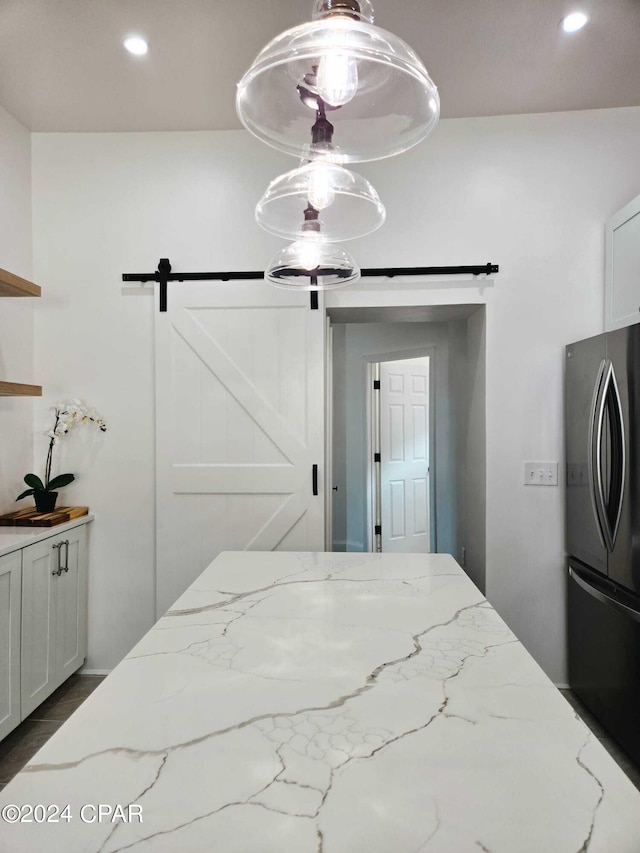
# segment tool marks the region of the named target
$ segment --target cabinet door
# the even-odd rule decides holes
[[[640,321],[640,195],[608,221],[606,229],[606,272],[605,295],[605,331],[614,330]]]
[[[21,567],[22,551],[18,551],[0,558],[0,740],[20,722],[20,623],[21,601]]]
[[[86,529],[83,525],[23,549],[21,691],[23,720],[66,679],[83,664],[86,654],[87,631],[86,625],[87,560]]]
[[[56,686],[60,684],[80,667],[85,660],[87,631],[86,624],[87,559],[86,542],[86,528],[79,527],[65,533],[61,553],[61,563],[65,570],[61,576],[54,578],[55,582],[56,631],[55,642],[55,674]]]
[[[53,605],[54,585],[60,579],[52,574],[57,568],[58,550],[53,547],[62,537],[56,537],[34,544],[23,549],[22,582],[21,676],[22,719],[29,715],[56,687],[55,672],[54,626],[55,610]]]

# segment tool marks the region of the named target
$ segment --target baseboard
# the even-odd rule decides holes
[[[571,688],[569,684],[559,683],[561,684],[556,683],[555,685],[557,689],[571,689]]]
[[[366,552],[363,542],[359,542],[339,540],[340,541],[334,541],[332,545],[334,552],[342,552],[359,553]]]
[[[78,672],[79,675],[92,675],[105,676],[111,673],[112,670],[101,669],[87,668],[81,668]]]

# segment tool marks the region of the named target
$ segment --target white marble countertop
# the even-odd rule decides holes
[[[14,526],[0,527],[0,556],[10,553],[83,524],[94,520],[95,514],[89,514],[52,527],[36,527]]]
[[[0,795],[0,808],[9,804],[69,805],[68,818],[55,823],[0,824],[0,849],[5,853],[148,851],[238,853],[544,853],[589,851],[636,853],[640,848],[640,794],[450,556],[268,553],[227,553],[221,554]],[[130,816],[132,821],[97,819],[99,804]]]

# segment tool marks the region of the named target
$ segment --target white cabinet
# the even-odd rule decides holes
[[[606,227],[606,267],[605,290],[605,330],[608,331],[627,326],[640,321],[640,196],[638,196],[608,221]]]
[[[20,629],[21,607],[21,552],[19,551],[0,557],[0,739],[10,732],[20,721],[21,706],[20,701]]]
[[[22,617],[21,640],[21,718],[25,718],[67,678],[81,666],[86,656],[87,632],[86,626],[87,558],[86,527],[80,526],[22,549]]]

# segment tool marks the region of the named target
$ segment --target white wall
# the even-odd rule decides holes
[[[403,156],[364,167],[388,207],[385,229],[351,247],[363,266],[500,262],[501,273],[486,294],[487,420],[487,595],[553,679],[565,682],[563,539],[563,489],[535,489],[521,485],[523,459],[563,459],[562,418],[562,345],[602,330],[603,221],[640,191],[640,108],[576,113],[443,121],[431,140]],[[37,372],[54,396],[70,393],[86,396],[109,418],[110,432],[94,467],[69,490],[75,501],[86,500],[100,513],[93,532],[93,564],[91,574],[90,666],[105,667],[113,665],[151,623],[153,607],[153,441],[152,304],[144,297],[121,297],[118,284],[120,272],[152,269],[160,256],[169,256],[176,269],[261,269],[280,242],[262,234],[253,223],[253,205],[270,179],[295,164],[238,132],[175,134],[35,135],[33,140],[34,274],[47,283],[51,298],[37,315]],[[452,302],[453,288],[444,294],[426,288],[425,298]]]
[[[0,106],[0,267],[28,279],[32,279],[31,176],[31,148],[30,133]],[[25,474],[32,471],[33,433],[32,417],[33,409],[33,398],[0,397],[0,514],[16,510],[15,497],[26,487],[22,481]],[[33,310],[38,301],[30,298],[1,298],[0,303],[0,379],[31,384],[40,384],[33,374]]]

